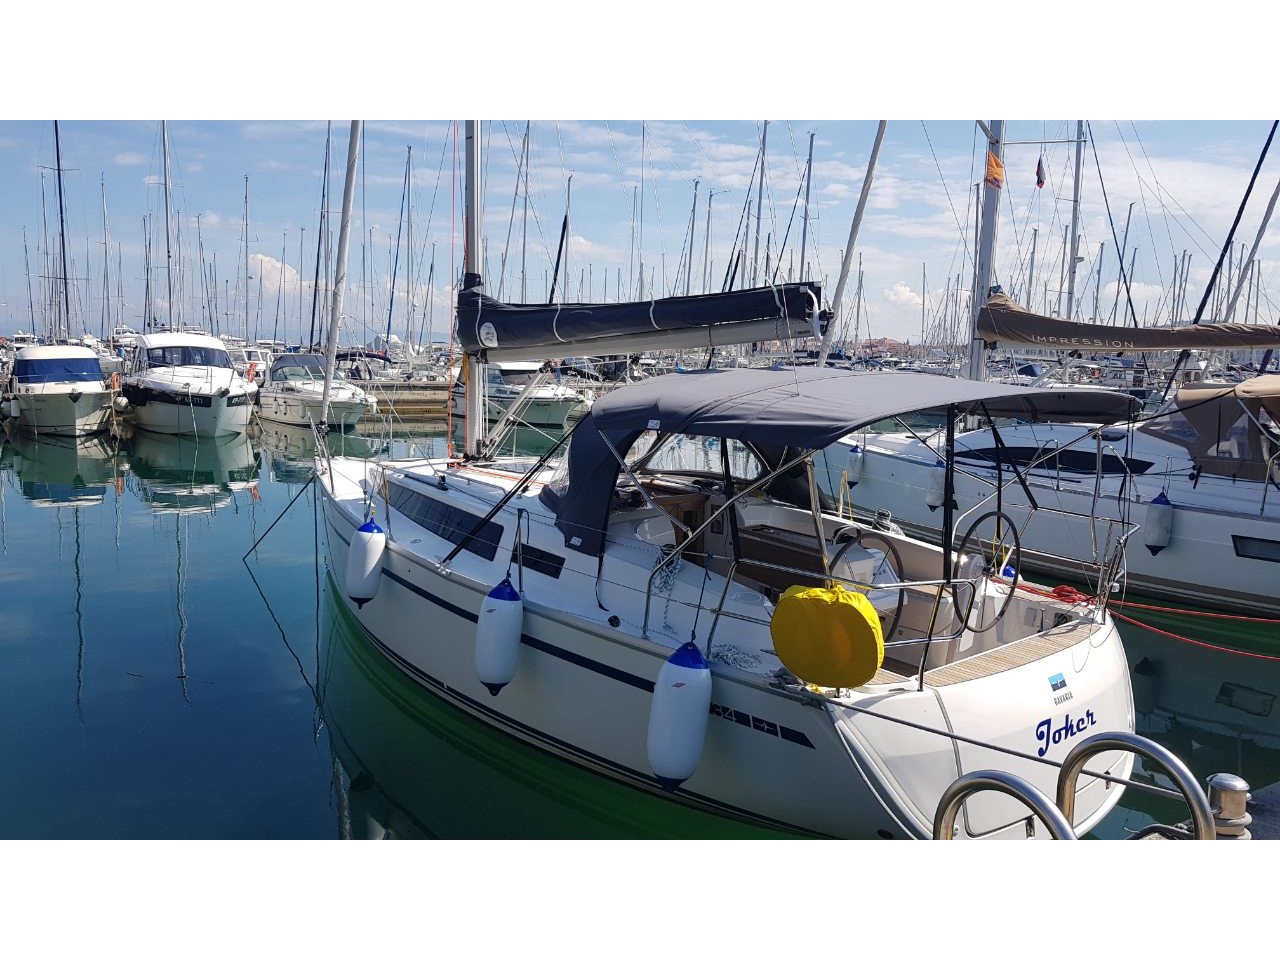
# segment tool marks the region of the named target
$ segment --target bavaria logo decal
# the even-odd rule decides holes
[[[1062,673],[1058,673],[1048,678],[1051,688],[1055,692],[1064,689],[1067,685],[1066,681]]]

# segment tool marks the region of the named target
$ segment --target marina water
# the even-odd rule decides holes
[[[345,612],[325,565],[311,476],[314,441],[308,430],[267,427],[233,439],[202,440],[145,434],[79,443],[5,436],[0,446],[0,714],[9,733],[0,747],[6,784],[0,790],[0,834],[6,838],[762,838],[787,836],[688,809],[575,768],[461,715],[409,680],[377,651]],[[1196,644],[1197,620],[1162,611],[1120,607],[1134,622],[1122,623],[1141,733],[1172,749],[1201,781],[1219,771],[1240,774],[1257,793],[1280,781],[1280,625],[1241,624],[1251,640],[1240,651]],[[1094,835],[1118,839],[1154,820],[1169,824],[1187,816],[1181,803],[1131,789]],[[329,436],[332,452],[362,455],[444,452],[444,424],[395,443],[356,433]],[[1163,774],[1138,765],[1136,778],[1168,786]],[[536,436],[519,441],[532,453],[546,441]]]

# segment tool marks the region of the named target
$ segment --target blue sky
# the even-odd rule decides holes
[[[555,5],[581,14],[562,34],[515,6],[471,50],[440,43],[402,63],[371,51],[312,74],[302,50],[317,43],[360,43],[378,32],[377,3],[341,36],[319,28],[300,30],[281,15],[233,3],[206,36],[220,57],[214,85],[208,63],[167,51],[155,26],[112,64],[101,83],[41,91],[21,101],[22,119],[0,120],[0,170],[7,200],[0,214],[0,333],[42,321],[45,277],[59,275],[52,116],[91,117],[61,121],[68,254],[74,278],[72,326],[98,332],[106,319],[101,287],[110,276],[110,321],[138,325],[144,309],[144,217],[151,217],[153,309],[166,316],[160,121],[143,115],[223,118],[169,121],[177,310],[183,320],[208,323],[204,280],[216,269],[217,327],[224,331],[297,339],[309,329],[324,158],[325,120],[277,121],[266,116],[325,117],[334,108],[362,107],[366,115],[619,116],[624,120],[532,120],[528,228],[515,177],[524,119],[486,122],[485,236],[488,292],[519,300],[522,251],[529,300],[544,298],[572,179],[567,295],[590,300],[636,292],[641,259],[647,288],[683,292],[695,182],[692,291],[721,288],[736,234],[750,273],[760,278],[786,236],[781,272],[799,271],[799,186],[810,132],[816,135],[806,260],[832,296],[877,125],[875,120],[769,120],[764,209],[756,242],[754,171],[763,122],[746,116],[791,113],[947,118],[890,120],[857,246],[865,276],[861,334],[916,340],[945,314],[949,283],[969,287],[973,239],[973,185],[981,176],[982,148],[973,116],[983,104],[1021,117],[1075,106],[1165,119],[1091,121],[1082,182],[1077,308],[1093,313],[1099,243],[1103,244],[1099,312],[1110,317],[1117,277],[1116,246],[1132,203],[1128,250],[1138,249],[1131,284],[1138,318],[1166,316],[1175,260],[1191,254],[1187,296],[1194,311],[1270,127],[1267,120],[1189,121],[1170,117],[1215,115],[1226,101],[1238,115],[1263,111],[1188,78],[1172,64],[1147,75],[1137,54],[1065,87],[1031,79],[1044,73],[1030,50],[1008,44],[998,65],[999,99],[992,100],[946,32],[969,28],[960,13],[933,14],[934,36],[910,39],[911,59],[888,47],[832,59],[804,29],[784,72],[740,68],[732,49],[764,39],[748,23],[718,23],[712,12],[688,13],[679,32],[645,21],[611,55],[601,46],[617,29],[586,5]],[[454,199],[452,120],[367,121],[348,275],[346,340],[360,339],[388,322],[403,337],[412,307],[415,331],[448,323],[449,278],[460,268],[460,199]],[[996,266],[1001,282],[1038,310],[1059,297],[1063,228],[1070,218],[1072,146],[1010,143]],[[1280,170],[1280,145],[1274,146],[1237,232],[1236,247],[1251,243]],[[1008,121],[1008,141],[1062,141],[1074,134],[1074,120]],[[74,56],[81,82],[104,60],[92,30],[111,19],[90,6]],[[334,120],[330,195],[334,247],[349,120]],[[1274,227],[1259,249],[1263,294],[1259,319],[1275,322],[1270,293],[1280,242]],[[6,78],[17,84],[46,50],[15,43]],[[278,48],[272,31],[292,30],[289,54],[244,77],[236,68]],[[400,214],[407,148],[413,152],[412,252]],[[878,14],[858,22],[887,37],[911,24]],[[644,120],[649,114],[740,117],[735,120]],[[244,279],[244,203],[248,176],[249,280]],[[254,9],[254,31],[237,31],[234,14]],[[389,290],[397,232],[401,233],[394,305]],[[1034,297],[1026,290],[1033,233],[1036,245]],[[478,56],[486,67],[470,85],[460,80]],[[1043,155],[1050,182],[1035,188],[1035,163]],[[717,31],[719,47],[694,42],[699,29]],[[1207,41],[1227,28],[1216,20],[1198,28]],[[705,263],[708,191],[711,195],[710,266]],[[104,267],[103,192],[111,231]],[[852,311],[855,276],[843,304]]]

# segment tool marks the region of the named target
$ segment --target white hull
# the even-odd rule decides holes
[[[1163,461],[1146,474],[1129,477],[1122,496],[1119,475],[1104,480],[1095,499],[1093,477],[1064,473],[1028,477],[1028,484],[1039,506],[1078,514],[1074,517],[1041,509],[1026,526],[1027,494],[1015,483],[1003,490],[1002,507],[1019,525],[1026,568],[1079,582],[1082,568],[1061,558],[1090,559],[1096,546],[1114,542],[1122,515],[1142,526],[1132,537],[1126,554],[1127,590],[1150,596],[1257,615],[1280,616],[1280,491],[1270,490],[1263,504],[1263,484],[1208,474],[1191,481],[1186,470],[1166,475]],[[844,495],[856,505],[868,503],[889,511],[906,530],[936,542],[940,535],[942,510],[929,511],[925,501],[936,459],[913,438],[902,434],[864,434],[856,437],[864,451],[861,481]],[[961,516],[990,495],[996,472],[969,464],[956,474],[957,537],[974,516],[996,508],[993,497],[968,517]],[[1144,545],[1148,503],[1164,489],[1174,505],[1173,529],[1169,544],[1154,554]],[[822,485],[839,498],[847,447],[841,443],[829,449],[825,471],[819,468]],[[1057,432],[1064,442],[1080,433],[1080,427],[1035,425],[1039,444],[1049,443]],[[1242,555],[1240,545],[1258,541],[1272,559]],[[1016,428],[1001,428],[1007,444],[1018,443]],[[1091,456],[1094,446],[1087,444],[1076,448]]]
[[[313,423],[319,424],[322,420],[323,400],[321,393],[303,389],[294,389],[291,385],[275,386],[269,385],[259,392],[259,404],[258,415],[260,419],[295,426],[308,426]],[[368,413],[376,409],[376,405],[367,400],[357,399],[346,399],[339,393],[330,400],[328,422],[331,427],[343,428],[352,426]]]
[[[712,713],[698,770],[672,796],[681,802],[778,828],[834,837],[928,837],[941,793],[962,773],[992,767],[1013,771],[1053,795],[1055,768],[882,719],[887,716],[1030,754],[1042,738],[1049,759],[1060,761],[1079,740],[1053,732],[1089,716],[1094,731],[1134,728],[1125,657],[1115,627],[1106,619],[1046,631],[1027,644],[1047,644],[1043,653],[1027,653],[1023,663],[963,681],[931,669],[920,691],[915,678],[885,675],[834,700],[779,686],[761,667],[748,670],[713,661]],[[659,548],[640,539],[609,549],[598,572],[595,559],[569,552],[560,578],[529,570],[522,640],[516,677],[494,698],[475,675],[475,627],[483,599],[509,566],[516,528],[515,503],[528,512],[524,543],[564,557],[563,538],[533,495],[518,500],[496,516],[505,531],[492,561],[462,550],[445,571],[439,563],[453,547],[376,498],[377,518],[390,530],[377,595],[359,608],[343,594],[352,614],[387,657],[425,687],[473,716],[535,746],[643,790],[660,792],[646,755],[646,734],[654,680],[673,649],[708,623],[682,619],[688,608],[657,603],[653,623],[675,621],[669,631],[654,625],[642,636],[644,590],[622,585],[642,583]],[[331,570],[345,571],[352,534],[363,521],[364,487],[383,489],[370,464],[334,459],[332,474],[319,462]],[[960,833],[1023,838],[1028,810],[1009,798],[987,794],[970,799]],[[757,621],[723,620],[717,644],[774,664],[768,626]],[[497,495],[491,472],[481,471],[475,482],[451,470],[449,485],[466,493],[440,496],[438,502],[469,506],[477,521]],[[1085,777],[1077,801],[1078,831],[1086,832],[1113,807],[1121,792]],[[689,565],[672,594],[696,602],[703,587],[702,569]],[[1061,673],[1070,681],[1071,703],[1057,706],[1049,678]],[[1108,754],[1096,766],[1123,778],[1133,758]],[[728,601],[749,612],[752,598],[734,595]],[[594,596],[582,584],[600,573]],[[613,626],[598,603],[617,613]]]
[[[157,401],[154,397],[142,405],[134,405],[134,419],[137,427],[151,432],[176,435],[211,437],[240,434],[247,430],[253,407],[244,401],[229,407],[227,397],[198,398],[195,403]],[[208,399],[209,406],[195,405],[201,399]]]
[[[90,435],[107,430],[110,424],[112,391],[87,383],[63,384],[52,383],[20,387],[13,400],[17,405],[17,426],[21,431],[37,435],[42,434],[73,437]]]

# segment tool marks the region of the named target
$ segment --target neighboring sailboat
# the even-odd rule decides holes
[[[862,375],[814,367],[805,370],[709,369],[648,379],[600,398],[572,430],[567,456],[553,465],[560,443],[538,460],[493,458],[486,449],[478,391],[467,392],[465,458],[369,461],[324,455],[315,460],[330,563],[354,616],[388,658],[427,689],[499,730],[616,780],[724,815],[827,837],[925,837],[947,788],[962,774],[996,764],[1052,794],[1057,763],[1091,733],[1133,730],[1132,700],[1123,648],[1104,604],[1022,589],[1017,546],[1001,513],[972,524],[955,552],[929,547],[888,525],[848,523],[816,494],[812,453],[862,425],[923,408],[952,414],[983,409],[1031,420],[1124,419],[1136,402],[1116,395],[1051,393],[923,375]],[[478,140],[467,125],[467,241],[458,329],[472,385],[482,361],[547,356],[561,342],[593,354],[733,341],[810,335],[819,320],[820,289],[809,283],[583,310],[539,331],[539,317],[555,321],[556,306],[506,307],[484,297],[478,265]],[[964,827],[974,837],[1043,836],[1018,803],[990,795],[969,800]],[[1075,795],[1075,829],[1088,831],[1116,804],[1123,790],[1091,777]],[[1133,759],[1107,752],[1091,767],[1123,780]],[[1098,576],[1108,581],[1120,559],[1116,550]]]
[[[986,510],[998,486],[1017,471],[1026,481],[1003,494],[1003,507],[1018,523],[1028,568],[1080,582],[1084,563],[1092,563],[1128,521],[1142,524],[1145,548],[1128,552],[1127,588],[1145,596],[1257,615],[1280,616],[1275,577],[1280,556],[1280,375],[1261,375],[1238,384],[1204,383],[1183,386],[1133,428],[1099,430],[1087,424],[987,423],[955,436],[960,468],[954,493],[961,512]],[[821,486],[838,496],[843,487],[853,502],[890,510],[895,520],[914,533],[936,541],[941,531],[935,467],[945,434],[941,427],[932,431],[866,431],[843,439],[826,452]],[[1280,346],[1280,325],[1211,324],[1135,329],[1063,321],[1029,314],[999,296],[981,310],[977,330],[984,341],[1032,343],[1063,348],[1108,351],[1258,348]],[[1052,519],[1031,519],[1029,503],[1050,504],[1062,511]],[[848,456],[857,449],[857,475],[847,472]]]

